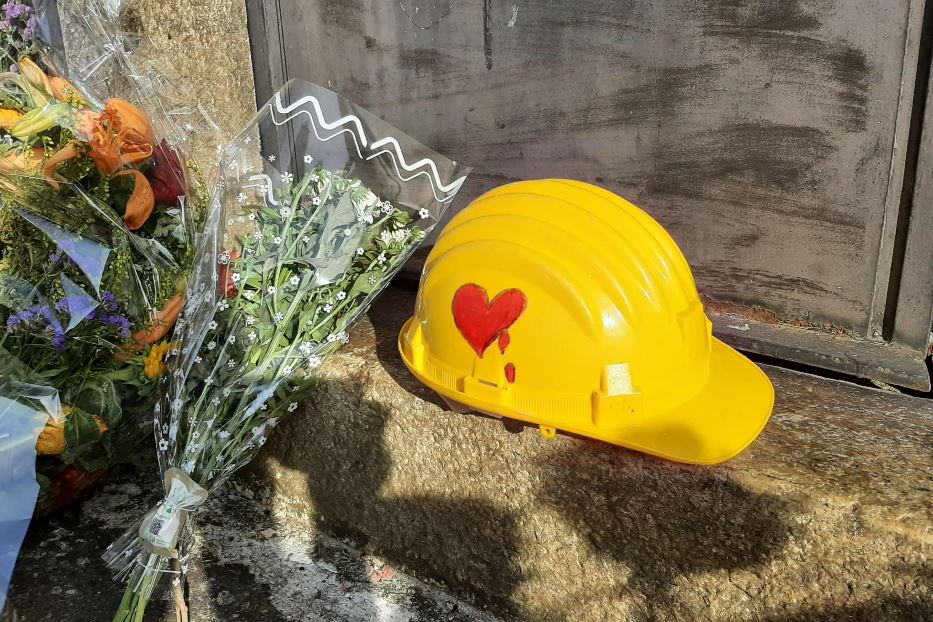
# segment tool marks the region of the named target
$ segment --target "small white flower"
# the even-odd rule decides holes
[[[212,384],[213,384],[214,381],[213,377],[209,376],[202,381],[204,385],[208,386]]]
[[[169,355],[170,356],[178,356],[179,352],[179,350],[178,348],[174,348],[170,350]]]
[[[177,413],[181,410],[182,404],[182,400],[178,398],[177,398],[172,401],[171,406],[172,411]]]
[[[329,314],[333,310],[333,306],[330,304],[324,304],[322,308],[324,312]]]
[[[419,212],[419,217],[422,219],[426,219],[430,217],[430,212],[427,208],[422,208]]]
[[[386,256],[384,252],[382,252],[377,258],[377,262],[380,264],[384,264],[387,260]]]
[[[294,412],[298,407],[298,403],[296,402],[291,402],[287,408],[288,412]]]
[[[387,201],[386,201],[381,204],[381,211],[385,214],[390,214],[393,210],[393,206]]]
[[[247,215],[247,219],[250,221],[255,221],[256,217],[257,216],[253,213],[251,213]]]
[[[197,453],[202,447],[203,446],[199,443],[195,443],[191,444],[187,451],[187,453]]]
[[[258,241],[258,240],[262,240],[263,237],[261,232],[259,231],[255,231],[252,235],[253,238]]]
[[[344,236],[346,237],[350,237],[354,234],[352,228],[345,228],[343,232]]]
[[[277,236],[273,238],[273,243],[277,245],[280,245],[282,242],[282,238],[278,236]]]
[[[226,398],[227,396],[228,398],[231,393],[231,389],[230,387],[226,387],[222,390],[222,395]]]
[[[198,431],[194,431],[192,434],[192,439],[196,441],[197,440],[200,438],[200,434]]]
[[[309,367],[313,369],[318,367],[322,364],[322,360],[320,356],[314,355],[316,356],[311,356],[308,360]]]
[[[267,410],[267,405],[268,404],[264,403],[260,406],[259,410],[263,411]]]
[[[222,298],[218,303],[217,307],[220,311],[224,311],[228,309],[229,308],[229,304],[226,298]]]
[[[284,318],[285,317],[283,312],[277,312],[273,315],[274,321],[278,322],[281,322]]]
[[[257,439],[257,445],[261,447],[265,444],[266,440],[266,438],[264,437],[260,437],[262,438]]]
[[[217,328],[218,325],[217,322],[212,320],[209,324],[209,330],[213,330]]]
[[[333,343],[337,341],[338,339],[338,335],[334,333],[332,333],[328,335],[326,339],[328,343]]]
[[[342,291],[341,291],[336,294],[336,299],[339,300],[344,300],[347,296],[346,292]]]
[[[304,355],[310,354],[312,350],[312,344],[309,342],[303,342],[299,347],[299,352]]]
[[[375,275],[370,275],[368,279],[368,281],[371,285],[375,285],[377,281],[377,279]]]
[[[161,439],[159,443],[159,450],[164,452],[168,450],[169,445],[168,441],[164,439]]]
[[[234,367],[235,367],[236,363],[234,360],[235,359],[229,359],[227,363],[227,367],[231,369]]]
[[[276,155],[274,154],[269,154],[267,157],[268,161],[271,163],[276,161]]]
[[[252,300],[256,293],[256,291],[254,290],[245,290],[242,295],[248,300]]]
[[[284,207],[280,208],[279,213],[282,218],[288,218],[292,213],[291,207],[283,206]]]
[[[246,136],[244,139],[244,143],[246,144],[250,144],[252,141],[252,137],[250,136]]]
[[[195,462],[192,460],[188,460],[190,461],[186,461],[183,465],[183,469],[188,475],[192,474],[195,468]]]
[[[348,342],[350,338],[348,333],[344,331],[341,331],[338,335],[339,340],[344,344],[348,343]]]
[[[218,264],[224,265],[228,264],[230,260],[230,256],[228,252],[224,251],[218,255],[218,259],[217,260]]]
[[[241,204],[245,203],[245,202],[247,198],[245,194],[241,192],[237,196],[237,201]]]
[[[247,316],[245,319],[245,323],[247,327],[254,325],[256,321],[256,318],[252,316]]]
[[[362,256],[365,254],[365,250],[362,248],[357,248],[356,251],[356,255],[358,256]]]
[[[291,365],[286,365],[283,369],[283,373],[287,375],[292,373],[293,369]]]
[[[215,341],[211,341],[207,344],[207,348],[210,352],[211,351],[215,349],[217,344],[216,343]]]
[[[306,244],[310,243],[311,240],[309,236],[305,235],[304,235],[302,239],[302,241]]]
[[[195,356],[194,361],[195,364],[198,364],[202,362],[202,358],[199,356]]]
[[[220,401],[219,397],[215,396],[213,396],[210,401],[211,405],[215,406],[219,405]]]
[[[234,225],[235,221],[232,218],[227,220],[227,225],[230,226]]]
[[[271,285],[267,287],[267,293],[271,295],[276,293],[276,287]]]
[[[293,173],[288,172],[281,174],[281,181],[286,184],[290,184],[292,183],[294,178],[292,174]]]
[[[304,156],[304,162],[307,164],[311,164],[313,160],[313,157],[309,154],[308,154]]]
[[[296,276],[298,275],[294,275],[290,278],[289,282],[291,285],[296,287],[299,285],[300,281],[300,277]]]
[[[231,334],[227,339],[228,343],[233,344],[236,342],[236,336]]]
[[[248,340],[251,342],[255,341],[256,337],[257,339],[257,333],[256,335],[255,331],[251,331],[247,336]]]
[[[241,275],[238,273],[233,273],[230,278],[233,283],[238,283],[241,279]]]
[[[218,432],[217,436],[222,440],[226,440],[230,438],[231,434],[228,430],[222,430]]]
[[[175,369],[173,372],[173,376],[177,378],[178,378],[182,377],[183,373],[181,369]]]
[[[313,197],[311,201],[312,205],[316,206],[320,206],[321,204],[321,199],[318,197]]]

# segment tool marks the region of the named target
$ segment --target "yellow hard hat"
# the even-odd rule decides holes
[[[405,324],[398,341],[405,364],[419,380],[449,400],[483,412],[538,424],[546,437],[559,430],[591,437],[676,461],[703,464],[718,464],[739,454],[758,436],[769,418],[773,403],[772,383],[758,367],[713,336],[686,259],[668,233],[645,212],[609,191],[585,183],[563,180],[539,180],[502,185],[478,198],[447,225],[426,261],[413,318]]]

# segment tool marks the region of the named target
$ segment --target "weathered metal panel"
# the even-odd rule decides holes
[[[557,176],[576,178],[606,186],[646,209],[669,229],[685,251],[705,296],[717,301],[774,312],[778,322],[804,323],[815,342],[821,339],[811,325],[862,338],[881,325],[904,165],[902,144],[908,128],[922,0],[824,0],[584,0],[490,0],[378,2],[374,0],[278,0],[288,77],[318,81],[348,96],[437,149],[476,168],[460,203],[495,185],[517,179]]]

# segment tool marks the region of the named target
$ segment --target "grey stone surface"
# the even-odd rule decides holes
[[[933,492],[933,401],[884,392],[767,366],[778,396],[773,418],[758,441],[734,461],[715,467],[681,466],[594,441],[562,435],[546,441],[532,427],[511,434],[498,419],[453,413],[408,373],[396,352],[397,333],[413,306],[412,292],[391,288],[357,328],[352,342],[326,364],[313,403],[284,422],[246,477],[277,515],[345,538],[420,577],[441,581],[459,594],[508,617],[526,620],[714,620],[718,621],[933,620]]]
[[[362,555],[344,542],[306,529],[301,524],[280,521],[235,483],[217,492],[199,516],[198,542],[191,559],[189,588],[191,619],[195,622],[373,622],[495,622],[494,618],[430,586],[409,577],[377,557]],[[88,501],[49,519],[34,521],[18,562],[7,609],[0,614],[1,622],[109,622],[119,603],[123,587],[113,581],[100,555],[112,540],[141,516],[157,499],[158,481],[153,454],[150,461],[112,473],[107,483]],[[147,611],[146,620],[168,622],[176,620],[165,584]]]

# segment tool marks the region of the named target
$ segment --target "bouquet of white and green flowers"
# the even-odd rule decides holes
[[[315,371],[327,356],[348,341],[348,331],[436,223],[465,180],[467,171],[324,88],[293,80],[262,108],[253,123],[223,151],[221,177],[198,249],[184,309],[172,339],[160,403],[155,412],[155,433],[166,496],[140,523],[112,545],[105,557],[120,577],[130,580],[116,621],[141,620],[152,591],[164,573],[172,574],[176,586],[183,580],[193,533],[192,514],[216,487],[253,457],[281,417],[295,410]]]

